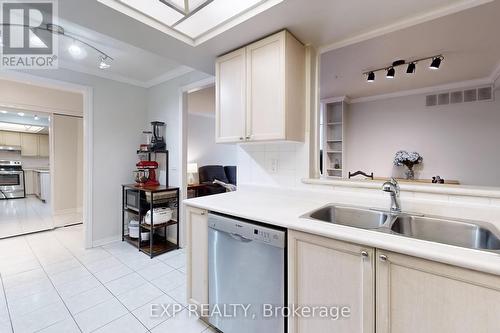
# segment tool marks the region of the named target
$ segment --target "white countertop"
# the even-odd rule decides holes
[[[234,192],[185,200],[183,204],[190,206],[269,224],[359,244],[427,259],[493,274],[500,275],[500,254],[463,248],[373,231],[300,218],[304,214],[328,204],[338,202],[367,207],[381,207],[381,202],[364,196],[341,193],[324,193],[288,190],[284,191],[268,188],[248,188]]]
[[[50,173],[50,170],[49,169],[37,168],[23,168],[24,171],[31,171],[41,173]]]

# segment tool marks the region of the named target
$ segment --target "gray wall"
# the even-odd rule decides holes
[[[500,164],[499,144],[500,140],[500,94],[497,90],[495,102],[477,102],[425,108],[425,95],[417,95],[370,102],[351,104],[346,119],[346,143],[347,171],[362,170],[368,172],[374,172],[376,176],[401,176],[405,167],[394,168],[392,164],[395,152],[399,150],[417,151],[424,157],[424,164],[416,169],[418,178],[431,178],[438,175],[446,179],[459,180],[461,184],[470,185],[500,186],[500,174],[497,169]]]
[[[93,107],[94,111],[93,128],[94,153],[93,158],[93,243],[104,242],[119,238],[121,231],[121,184],[133,182],[132,172],[138,159],[135,152],[142,139],[142,132],[146,112],[147,100],[146,89],[64,69],[57,70],[44,70],[30,71],[29,74],[35,75],[92,87],[94,100]]]

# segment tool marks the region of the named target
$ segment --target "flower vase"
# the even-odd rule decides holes
[[[414,174],[413,166],[407,166],[408,170],[405,173],[407,181],[408,180],[414,180],[415,178],[415,172]]]

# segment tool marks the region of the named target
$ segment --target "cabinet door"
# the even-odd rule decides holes
[[[208,304],[208,215],[206,211],[194,208],[187,207],[186,211],[187,227],[186,231],[187,239],[187,296],[188,302],[198,305],[203,304]]]
[[[4,132],[2,131],[0,131],[0,145],[5,145],[5,143]]]
[[[249,136],[251,141],[278,140],[286,139],[285,126],[286,122],[285,115],[284,101],[285,81],[285,33],[281,33],[269,37],[250,45],[246,47],[247,57],[247,136]]]
[[[34,134],[21,133],[21,155],[24,156],[38,156],[38,135]]]
[[[240,142],[245,139],[246,95],[245,49],[243,48],[221,57],[217,59],[216,66],[216,143]]]
[[[289,231],[288,237],[289,287],[289,303],[298,306],[313,306],[342,307],[346,306],[350,308],[350,318],[334,320],[317,316],[313,317],[289,317],[289,333],[313,333],[324,332],[347,333],[374,333],[374,249],[299,232]]]
[[[482,333],[495,333],[499,331],[500,323],[500,277],[416,258],[399,254],[377,251],[377,333],[469,333],[473,332]]]
[[[39,135],[38,148],[38,153],[40,157],[49,157],[49,136],[47,135]]]
[[[17,132],[13,132],[5,131],[3,133],[3,140],[5,145],[10,146],[21,146],[21,133]]]

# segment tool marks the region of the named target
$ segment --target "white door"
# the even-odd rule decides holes
[[[285,126],[286,122],[285,115],[284,101],[285,91],[285,34],[276,34],[246,47],[247,57],[247,136],[249,136],[251,141],[278,140],[286,139]]]
[[[32,134],[22,133],[21,136],[21,155],[24,156],[38,156],[38,135],[36,134]]]
[[[377,251],[377,321],[377,333],[498,333],[500,326],[500,277],[399,254],[382,251]]]
[[[218,58],[216,64],[216,142],[220,143],[241,142],[245,140],[246,94],[245,49],[243,48]]]
[[[374,295],[375,286],[374,277],[374,249],[300,232],[289,231],[288,238],[289,284],[288,303],[298,306],[321,306],[340,309],[347,306],[350,312],[349,316],[340,317],[336,319],[331,315],[327,318],[323,318],[319,315],[306,317],[294,316],[289,317],[289,333],[317,333],[324,332],[347,333],[373,333],[375,324]]]

